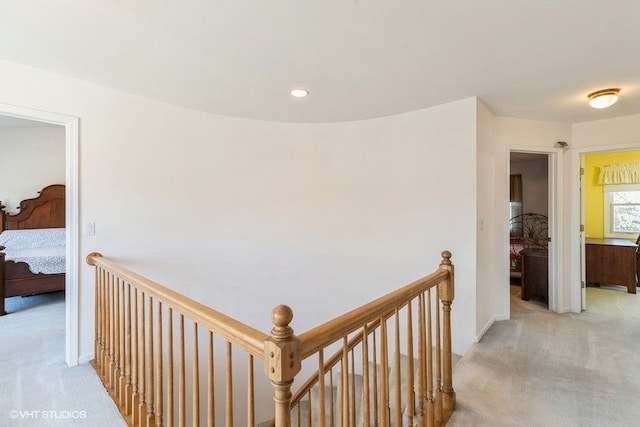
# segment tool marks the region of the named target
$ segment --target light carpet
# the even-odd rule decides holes
[[[447,426],[584,426],[640,426],[640,376],[637,372],[640,356],[640,295],[627,294],[625,289],[587,288],[587,311],[577,314],[558,314],[547,311],[546,304],[536,301],[525,302],[520,299],[519,287],[511,286],[512,319],[494,323],[484,336],[454,367],[454,388],[457,394],[457,407]]]
[[[6,310],[10,313],[0,317],[0,391],[0,426],[70,426],[115,427],[126,426],[117,408],[107,393],[93,368],[88,363],[70,369],[64,361],[65,341],[65,316],[64,291],[29,297],[15,297],[6,299]]]
[[[623,289],[587,288],[587,311],[579,314],[556,314],[548,311],[545,304],[537,301],[526,302],[519,299],[519,287],[512,286],[512,320],[495,323],[480,341],[454,366],[454,385],[457,395],[457,407],[449,422],[448,426],[640,426],[640,375],[635,373],[640,357],[640,295],[627,294]],[[35,297],[7,299],[8,316],[0,317],[0,426],[73,426],[118,427],[126,425],[92,367],[87,364],[68,369],[64,361],[64,294],[59,292]]]

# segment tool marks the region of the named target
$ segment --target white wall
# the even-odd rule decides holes
[[[280,302],[294,307],[293,329],[300,332],[436,269],[443,249],[452,250],[456,271],[457,288],[453,315],[454,351],[462,354],[475,339],[475,320],[476,98],[471,98],[408,114],[374,120],[332,124],[290,124],[253,121],[211,115],[149,100],[0,60],[0,102],[80,117],[80,221],[96,221],[96,236],[81,238],[81,258],[95,250],[112,257],[138,272],[265,331],[270,330],[269,311]],[[92,352],[93,328],[93,274],[90,267],[83,266],[80,279],[80,350],[86,356]]]
[[[65,132],[62,126],[49,125],[43,126],[0,128],[0,182],[0,200],[6,207],[5,211],[9,213],[16,213],[20,201],[38,196],[38,192],[47,185],[65,183]]]
[[[549,216],[549,199],[548,195],[549,191],[548,187],[549,183],[548,176],[548,160],[546,155],[542,155],[541,159],[537,160],[518,162],[511,162],[510,174],[522,174],[523,204],[523,213],[537,213]]]
[[[558,141],[571,141],[571,126],[567,124],[534,121],[493,116],[489,113],[484,113],[481,117],[483,124],[479,123],[478,128],[489,128],[490,137],[478,138],[479,165],[478,184],[478,218],[484,220],[485,231],[478,232],[478,298],[477,339],[481,337],[494,321],[509,319],[510,315],[508,268],[508,196],[508,178],[509,148],[517,148],[521,150],[554,151],[553,145]]]
[[[502,269],[500,261],[494,254],[501,253],[502,247],[495,237],[500,234],[503,224],[496,220],[501,210],[499,200],[502,196],[498,190],[504,167],[496,159],[494,144],[495,137],[494,116],[484,104],[478,101],[477,118],[477,222],[477,240],[476,255],[477,259],[476,322],[475,337],[478,341],[497,317],[502,311],[503,300],[500,294],[500,287],[501,281],[495,279],[501,276]]]

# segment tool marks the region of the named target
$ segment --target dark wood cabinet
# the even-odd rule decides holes
[[[528,248],[521,251],[522,259],[521,294],[521,300],[528,300],[535,296],[541,298],[548,303],[548,249],[544,248]]]
[[[637,280],[636,275],[637,267],[636,250],[638,246],[629,240],[621,239],[605,239],[587,238],[585,243],[586,273],[586,283],[617,285],[626,286],[628,293],[636,294]]]

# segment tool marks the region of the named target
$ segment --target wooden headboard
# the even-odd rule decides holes
[[[63,228],[66,226],[65,209],[65,185],[56,184],[45,187],[36,198],[23,200],[20,204],[20,212],[12,215],[8,214],[7,215],[0,205],[0,232],[7,230],[27,229],[50,228]]]

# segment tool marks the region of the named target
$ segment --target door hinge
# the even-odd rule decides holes
[[[581,281],[581,288],[585,289],[584,288],[586,287],[585,282],[586,281]]]
[[[585,231],[585,227],[582,223],[580,226],[580,232],[584,232]]]
[[[580,170],[580,174],[581,176],[584,175],[584,168],[581,167]]]

